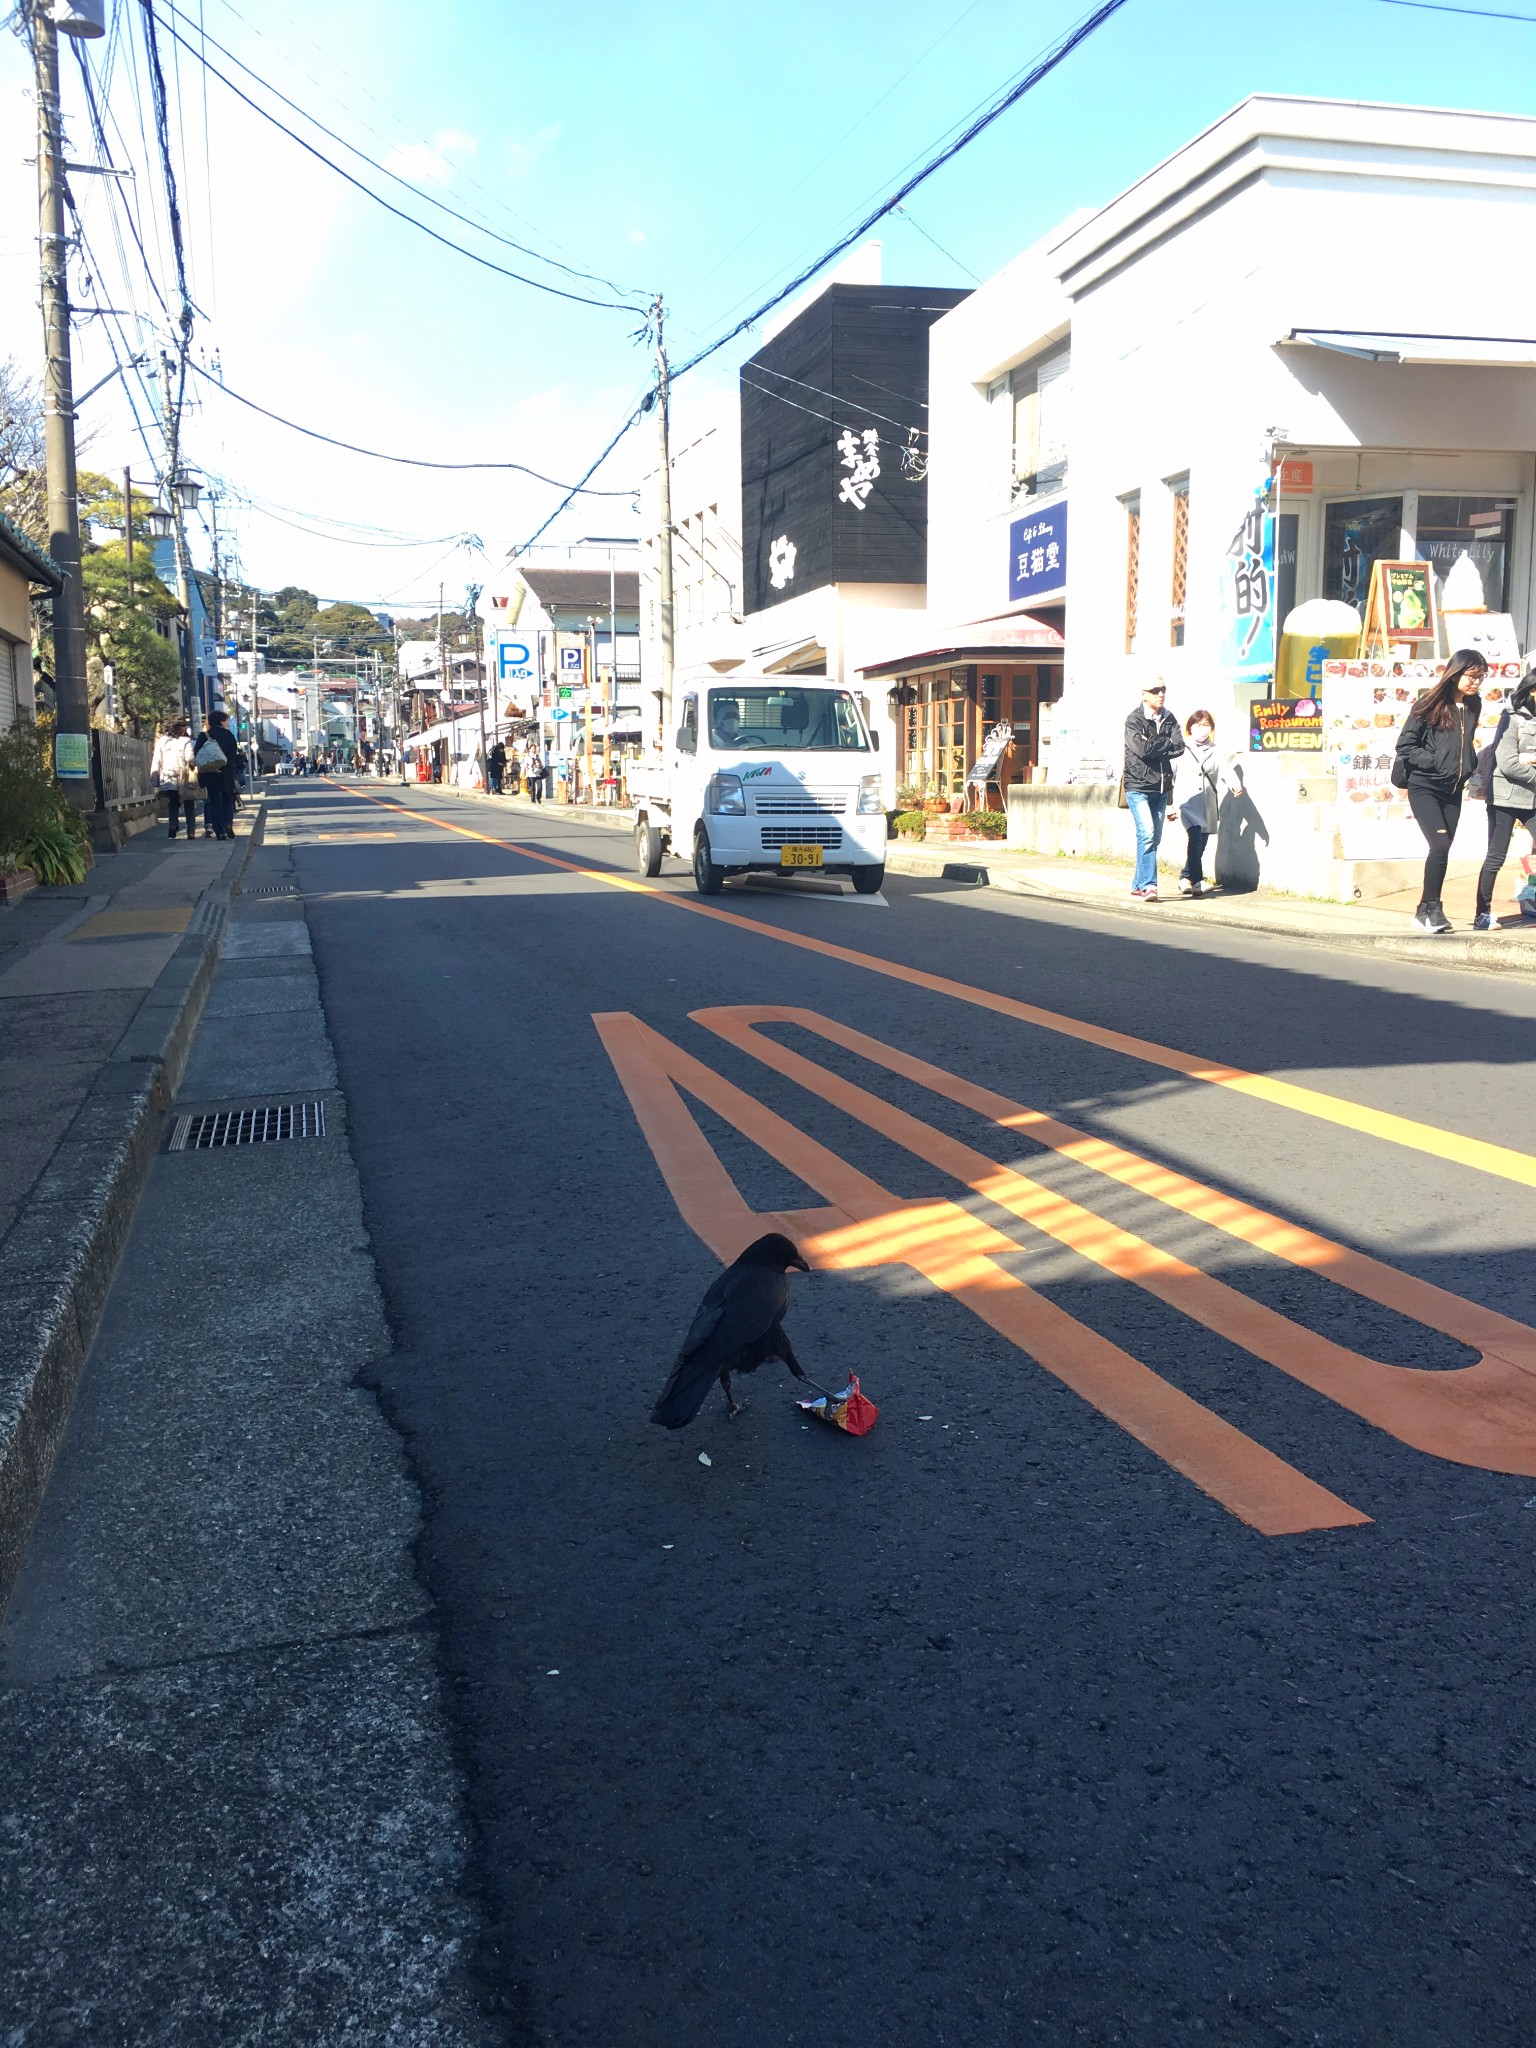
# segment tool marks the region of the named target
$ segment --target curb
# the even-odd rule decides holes
[[[1494,934],[1474,938],[1454,934],[1445,938],[1292,930],[1254,918],[1225,917],[1207,920],[1208,930],[1244,932],[1326,950],[1365,954],[1422,964],[1503,974],[1536,975],[1536,937],[1516,936],[1511,928],[1502,947]],[[1041,901],[1145,924],[1158,916],[1159,910],[1047,887],[1015,876],[990,872],[984,860],[949,878],[973,881]],[[904,853],[887,856],[891,871],[917,877],[941,878],[958,863]],[[1193,928],[1201,919],[1198,911],[1170,901],[1168,907],[1183,927]]]
[[[220,877],[203,890],[178,950],[151,987],[0,1245],[0,1614],[8,1601],[68,1418],[82,1368],[148,1173],[161,1141],[166,1110],[180,1080],[218,960],[231,901],[265,830],[266,806],[262,804],[250,833],[233,850]]]

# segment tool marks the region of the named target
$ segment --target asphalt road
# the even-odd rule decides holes
[[[934,882],[892,880],[884,902],[731,888],[703,913],[682,870],[638,887],[623,838],[570,821],[363,782],[282,790],[395,1346],[380,1387],[428,1502],[417,1562],[437,1605],[490,1935],[480,1964],[515,2042],[988,2048],[987,2043],[1529,2044],[1536,1991],[1530,1551],[1536,1536],[1536,1161],[1529,1156],[1536,990],[1236,935],[1191,939]],[[790,1334],[823,1384],[857,1371],[882,1413],[862,1442],[804,1422],[785,1372],[764,1370],[734,1424],[717,1395],[678,1437],[651,1428],[646,1411],[725,1241],[754,1233],[750,1213],[794,1213],[821,1270],[794,1283]],[[881,1047],[930,1064],[893,1072]],[[764,1022],[742,1006],[814,1013]]]

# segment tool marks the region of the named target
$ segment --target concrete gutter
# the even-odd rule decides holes
[[[71,1408],[78,1379],[189,1051],[218,960],[230,905],[265,827],[264,802],[249,833],[232,849],[221,875],[199,897],[185,937],[141,1004],[0,1245],[0,1612],[6,1606]]]

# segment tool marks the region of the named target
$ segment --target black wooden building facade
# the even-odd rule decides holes
[[[742,540],[747,611],[757,611],[831,583],[920,583],[926,581],[928,333],[932,323],[969,295],[966,291],[834,284],[741,367]]]

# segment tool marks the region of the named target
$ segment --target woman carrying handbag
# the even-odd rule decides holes
[[[1399,732],[1392,774],[1393,785],[1406,790],[1411,811],[1427,844],[1420,904],[1415,913],[1415,924],[1431,935],[1444,935],[1453,929],[1442,909],[1441,893],[1466,787],[1477,761],[1476,730],[1481,709],[1480,689],[1487,673],[1485,656],[1475,650],[1463,649],[1452,655],[1435,686],[1412,706]]]

